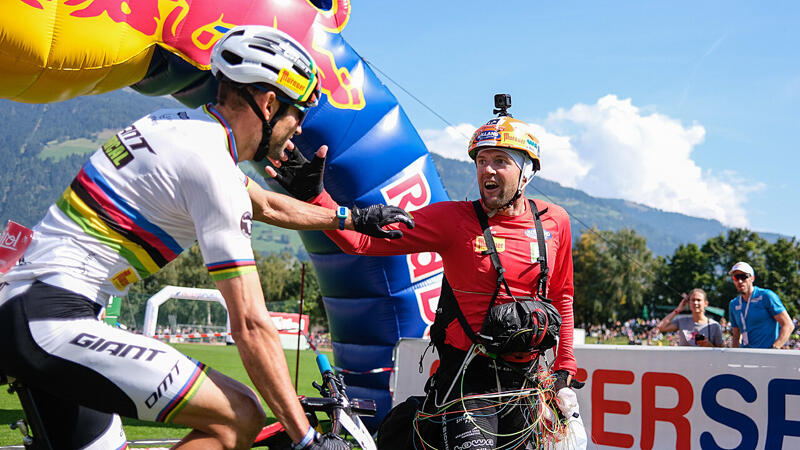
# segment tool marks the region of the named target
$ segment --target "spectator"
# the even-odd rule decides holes
[[[679,345],[686,346],[723,347],[722,329],[719,323],[705,315],[705,310],[708,305],[706,293],[703,289],[697,288],[689,292],[688,296],[684,295],[678,307],[658,323],[657,328],[662,332],[678,331]],[[685,309],[688,304],[692,316],[677,316],[681,311]]]
[[[754,270],[747,262],[738,262],[729,270],[734,285],[739,295],[729,303],[729,314],[731,323],[732,347],[757,348],[782,348],[794,330],[794,326],[779,297],[773,291],[754,286]]]

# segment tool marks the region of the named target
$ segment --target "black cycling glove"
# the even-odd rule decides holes
[[[564,370],[557,370],[554,374],[555,376],[554,391],[557,395],[561,388],[567,387],[567,380],[569,376],[568,371]],[[580,389],[586,384],[583,382],[581,382],[573,378],[570,383],[568,387],[575,389]]]
[[[288,160],[281,163],[281,167],[274,168],[278,174],[273,178],[293,197],[303,201],[307,201],[312,199],[321,193],[323,189],[323,175],[325,158],[320,158],[315,154],[313,159],[309,162],[299,149],[287,152],[289,156]]]
[[[351,450],[352,447],[340,436],[328,433],[330,434],[318,435],[310,445],[304,448],[311,450]]]
[[[404,224],[410,229],[414,229],[414,222],[410,215],[402,209],[394,206],[388,206],[380,204],[375,204],[362,209],[354,206],[351,213],[352,220],[355,231],[374,237],[383,238],[396,239],[402,237],[403,233],[399,230],[384,230],[382,227],[389,224],[398,222]]]

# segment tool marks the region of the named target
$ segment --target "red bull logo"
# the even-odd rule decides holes
[[[432,252],[425,252],[421,253],[410,254],[406,256],[411,283],[416,282],[434,275],[443,271],[443,262],[441,257],[438,253]]]
[[[69,16],[77,19],[104,18],[118,24],[129,27],[181,56],[201,69],[208,69],[211,48],[230,28],[243,24],[261,24],[275,27],[287,33],[300,42],[312,55],[320,71],[321,89],[327,96],[329,104],[341,109],[363,109],[365,105],[362,82],[363,78],[337,63],[335,54],[341,54],[337,47],[343,45],[341,38],[337,41],[338,33],[345,27],[350,15],[350,0],[333,0],[330,10],[319,9],[307,0],[282,1],[278,0],[130,0],[18,0],[32,8],[43,9],[53,2],[60,2],[69,12]]]

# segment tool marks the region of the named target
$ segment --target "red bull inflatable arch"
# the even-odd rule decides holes
[[[339,204],[360,206],[381,202],[411,210],[448,198],[429,153],[394,96],[339,34],[350,16],[349,0],[4,0],[0,6],[0,75],[0,98],[35,103],[62,101],[76,96],[97,94],[129,86],[146,95],[172,95],[188,106],[198,106],[215,98],[216,82],[207,70],[211,47],[230,27],[243,24],[263,24],[277,27],[293,36],[311,51],[321,71],[323,98],[319,106],[311,111],[295,144],[309,157],[322,143],[329,146],[325,186]],[[330,324],[336,365],[346,370],[346,380],[354,397],[375,398],[381,418],[390,407],[389,379],[393,348],[399,337],[419,337],[427,334],[438,299],[443,264],[436,253],[377,258],[343,254],[322,232],[301,232],[301,237],[317,271]]]

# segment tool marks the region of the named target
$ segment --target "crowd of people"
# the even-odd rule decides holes
[[[587,343],[620,343],[626,339],[629,345],[659,345],[717,347],[730,347],[788,349],[800,349],[800,336],[794,333],[800,320],[790,318],[781,300],[773,291],[755,286],[755,271],[747,262],[740,261],[731,268],[729,275],[739,295],[730,301],[727,318],[721,316],[718,321],[706,314],[708,304],[707,293],[702,289],[696,288],[685,294],[677,307],[660,320],[635,318],[622,322],[618,321],[611,325],[590,325],[587,329]]]

